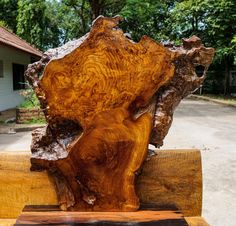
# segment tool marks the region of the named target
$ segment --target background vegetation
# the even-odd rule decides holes
[[[234,63],[236,56],[236,0],[177,0],[173,1],[167,0],[0,0],[0,24],[4,25],[23,38],[40,49],[43,50],[61,45],[70,40],[80,37],[89,31],[93,19],[100,15],[111,16],[118,14],[122,15],[125,19],[121,26],[124,31],[130,33],[133,39],[138,41],[142,35],[147,35],[160,42],[173,42],[180,45],[182,37],[189,37],[194,34],[200,37],[206,46],[213,46],[216,50],[216,56],[213,64],[210,69],[209,77],[204,87],[204,92],[229,94],[234,90],[230,89],[230,70],[236,70]]]

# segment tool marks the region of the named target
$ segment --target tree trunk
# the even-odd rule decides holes
[[[86,22],[84,16],[84,10],[85,0],[83,0],[81,5],[81,9],[80,16],[82,25],[83,33],[85,34],[87,31]]]
[[[225,56],[224,58],[225,70],[225,74],[224,89],[224,95],[226,96],[231,94],[230,89],[230,61],[228,56]]]
[[[103,10],[104,5],[103,2],[104,1],[95,0],[91,0],[89,1],[92,11],[92,20],[94,20],[99,16],[100,16]]]

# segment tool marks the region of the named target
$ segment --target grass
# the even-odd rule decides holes
[[[236,97],[230,96],[219,95],[207,94],[202,95],[213,99],[222,101],[226,103],[235,104],[236,104]]]

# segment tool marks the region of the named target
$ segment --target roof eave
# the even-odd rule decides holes
[[[41,58],[43,54],[43,52],[36,53],[29,51],[26,50],[22,48],[17,47],[13,45],[5,43],[0,41],[0,45],[1,44],[5,46],[12,47],[10,48],[16,49],[25,53],[27,53],[33,56],[35,56]]]

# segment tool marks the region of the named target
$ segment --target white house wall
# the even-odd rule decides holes
[[[3,62],[3,78],[0,77],[0,111],[16,107],[18,105],[22,102],[23,98],[23,97],[19,95],[19,91],[14,91],[13,88],[13,81],[12,64],[15,63],[19,64],[28,65],[30,62],[30,54],[25,53],[14,49],[14,48],[9,47],[0,45],[0,58]]]

